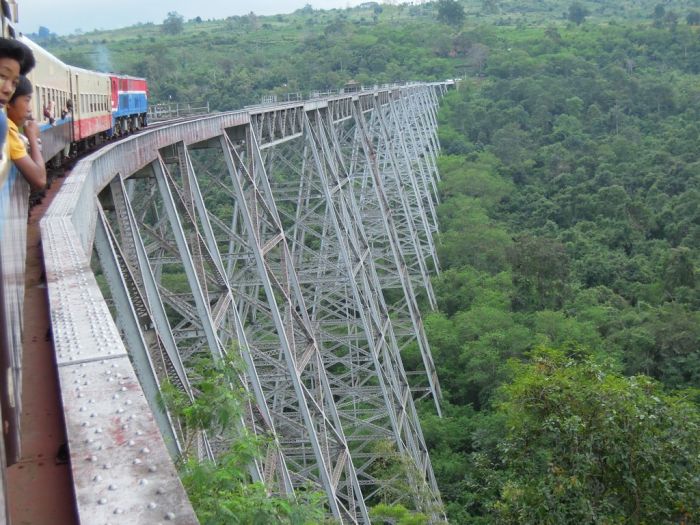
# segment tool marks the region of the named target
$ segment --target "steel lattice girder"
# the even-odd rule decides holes
[[[294,488],[312,484],[326,492],[332,514],[345,523],[369,523],[367,504],[381,497],[414,504],[435,522],[445,519],[400,350],[415,341],[423,358],[424,393],[431,395],[439,412],[439,388],[415,298],[419,290],[435,304],[428,271],[439,269],[432,236],[437,230],[436,108],[439,94],[435,86],[410,87],[289,107],[250,111],[250,124],[228,129],[220,138],[189,147],[179,142],[163,148],[149,167],[111,184],[110,207],[101,218],[100,257],[113,273],[123,273],[118,310],[124,327],[132,332],[130,346],[141,348],[144,370],[150,367],[154,389],[166,374],[188,390],[186,359],[196,352],[208,352],[218,359],[235,340],[248,368],[243,382],[252,392],[245,424],[273,438],[266,454],[250,471],[276,492],[294,494]],[[386,470],[386,443],[390,443],[402,472]],[[221,445],[201,437],[201,455],[214,457]],[[160,426],[178,439],[178,425],[165,417]],[[187,275],[186,289],[169,281],[173,272]],[[213,154],[219,161],[198,163],[198,157]],[[388,305],[384,296],[391,289],[399,299]],[[140,287],[151,290],[140,298]]]

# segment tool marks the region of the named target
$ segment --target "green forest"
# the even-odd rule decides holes
[[[261,95],[336,89],[352,78],[363,83],[461,78],[459,89],[445,96],[440,112],[441,186],[439,253],[443,271],[433,279],[440,310],[422,310],[444,395],[444,418],[422,406],[423,429],[451,524],[700,524],[700,174],[700,1],[441,0],[419,5],[369,3],[353,9],[320,11],[308,6],[289,15],[233,17],[219,21],[183,20],[174,13],[161,25],[146,24],[115,32],[95,32],[63,38],[49,36],[44,44],[68,62],[98,69],[105,58],[114,70],[149,77],[153,100],[209,101],[214,109],[235,109],[258,101]],[[411,516],[385,523],[419,523]]]
[[[700,517],[698,390],[700,383],[700,297],[696,275],[700,257],[700,126],[700,40],[697,26],[652,19],[645,23],[529,28],[475,28],[470,34],[491,50],[481,75],[464,80],[459,91],[446,99],[441,112],[442,187],[440,259],[446,269],[436,280],[441,312],[426,316],[433,351],[447,399],[447,421],[427,416],[424,425],[451,520],[457,523],[696,523]]]

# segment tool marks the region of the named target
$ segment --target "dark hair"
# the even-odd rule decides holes
[[[36,63],[36,61],[33,53],[29,47],[18,40],[6,38],[0,38],[0,58],[8,58],[16,60],[20,66],[20,74],[25,75],[33,69]]]
[[[25,75],[20,75],[17,86],[14,93],[9,102],[12,103],[17,97],[32,94],[33,92],[33,87],[31,82]]]

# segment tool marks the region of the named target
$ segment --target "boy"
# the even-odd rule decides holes
[[[39,134],[39,129],[31,114],[31,103],[33,88],[31,83],[25,76],[21,75],[18,80],[14,93],[6,106],[7,111],[9,131],[7,139],[9,143],[9,151],[11,159],[33,189],[40,189],[44,187],[47,181],[45,165],[41,153]],[[19,127],[23,127],[24,136],[19,133]]]

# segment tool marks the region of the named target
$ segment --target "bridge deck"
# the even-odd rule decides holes
[[[56,457],[59,447],[67,442],[52,339],[48,331],[50,326],[49,311],[45,280],[41,276],[43,272],[43,261],[40,238],[39,222],[59,189],[63,179],[58,179],[52,186],[41,204],[31,210],[27,231],[27,264],[26,268],[24,314],[25,323],[23,364],[24,378],[22,395],[23,403],[20,461],[8,469],[8,501],[12,524],[52,525],[56,524],[71,525],[78,523],[75,513],[75,503],[70,468],[68,461],[57,462]]]

